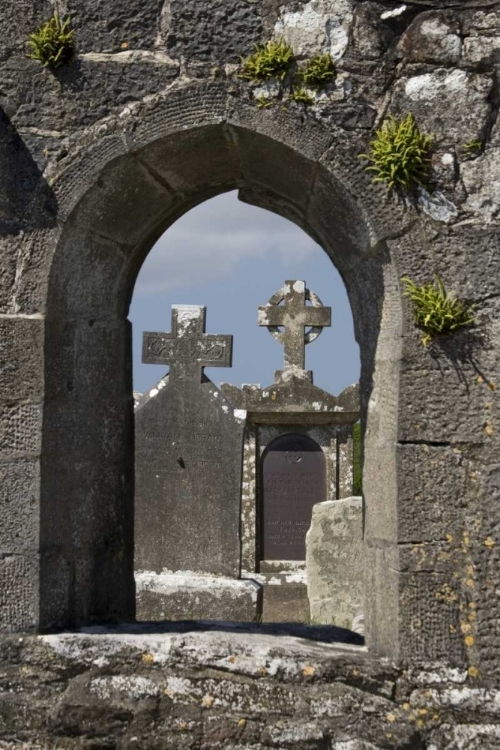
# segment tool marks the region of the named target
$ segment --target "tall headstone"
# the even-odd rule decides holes
[[[284,369],[276,371],[274,383],[266,387],[247,385],[240,389],[226,383],[221,389],[231,402],[248,413],[245,447],[244,475],[245,479],[242,501],[242,568],[250,578],[257,571],[263,584],[263,620],[308,620],[311,614],[306,585],[306,560],[305,537],[310,526],[313,506],[352,495],[352,426],[359,420],[359,398],[357,386],[350,386],[337,397],[313,385],[313,373],[305,368],[306,345],[317,339],[324,327],[331,325],[331,311],[302,280],[289,280],[259,310],[258,320],[284,348]]]
[[[232,337],[205,334],[205,307],[176,305],[172,309],[172,333],[144,333],[143,362],[170,365],[169,375],[143,399],[136,412],[135,517],[135,569],[145,573],[169,573],[186,572],[236,578],[240,575],[240,519],[242,452],[245,413],[234,409],[219,390],[203,373],[203,367],[231,367]]]

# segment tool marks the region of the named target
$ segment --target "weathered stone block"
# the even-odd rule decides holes
[[[38,556],[34,554],[27,556],[19,554],[0,555],[0,632],[23,632],[35,629],[39,624],[39,575],[40,565]]]
[[[145,52],[122,52],[116,55],[106,56],[75,57],[59,70],[56,76],[37,61],[17,58],[4,64],[4,103],[6,111],[16,128],[31,128],[48,132],[57,133],[89,126],[149,94],[155,94],[164,90],[166,84],[173,81],[178,74],[178,65],[164,56]],[[29,91],[22,84],[28,77],[37,82]]]
[[[39,503],[40,481],[40,466],[37,460],[20,459],[7,462],[0,462],[0,516],[2,520],[0,527],[0,554],[17,555],[28,552],[35,553],[39,546],[39,534],[40,514]]]
[[[11,313],[13,310],[13,300],[15,292],[15,282],[18,245],[15,238],[10,236],[0,237],[0,254],[2,258],[2,263],[0,269],[0,313]]]
[[[137,619],[142,620],[220,620],[249,622],[256,621],[261,609],[261,587],[257,582],[249,580],[179,574],[144,573],[136,573]]]
[[[311,0],[290,8],[285,5],[281,6],[279,16],[274,27],[274,35],[285,37],[293,47],[296,53],[301,56],[312,56],[321,52],[330,54],[334,60],[338,60],[345,54],[349,41],[349,36],[353,20],[354,3],[349,0]]]
[[[8,404],[0,404],[0,458],[26,456],[37,456],[40,452],[42,437],[42,407],[40,403]]]
[[[365,604],[365,630],[368,649],[376,653],[388,655],[399,658],[401,646],[400,640],[406,628],[406,621],[400,624],[398,619],[399,615],[399,587],[400,583],[399,562],[399,549],[393,544],[381,542],[376,538],[371,542],[366,543],[364,548]]]
[[[430,11],[419,14],[402,36],[398,47],[406,61],[416,63],[420,62],[453,65],[459,63],[462,53],[461,27],[460,20],[451,12],[440,12]]]
[[[405,659],[432,661],[438,659],[440,654],[446,653],[450,663],[458,665],[465,661],[465,639],[460,630],[460,621],[459,598],[450,582],[451,573],[441,573],[433,571],[402,573],[400,581],[401,588],[400,609],[400,616],[403,626],[401,630],[401,656]],[[423,550],[416,550],[418,557]]]
[[[228,94],[225,82],[209,80],[201,82],[190,82],[171,89],[161,95],[147,99],[124,113],[123,122],[127,132],[127,142],[133,151],[145,146],[152,146],[155,142],[172,134],[222,123],[226,118]]]
[[[490,114],[489,96],[493,85],[492,78],[486,75],[473,74],[461,69],[438,68],[435,72],[401,78],[394,87],[391,105],[393,114],[405,116],[408,111],[412,111],[421,129],[425,132],[435,134],[437,141],[461,145],[475,139],[482,139]]]
[[[168,0],[162,12],[162,34],[165,39],[168,52],[174,59],[180,57],[208,62],[223,62],[238,63],[241,57],[250,53],[254,44],[260,41],[262,27],[259,3],[243,0],[212,0],[209,11],[205,4],[195,0]],[[192,34],[195,27],[197,34]]]
[[[98,410],[102,408],[95,403],[102,397],[104,404],[104,412],[120,410],[124,401],[130,400],[131,372],[130,352],[131,344],[130,322],[119,320],[96,320],[90,316],[78,323],[71,320],[64,321],[50,320],[46,325],[46,338],[48,345],[55,348],[55,356],[47,361],[45,367],[45,383],[47,398],[55,408],[76,409],[92,394],[92,402],[89,406],[89,415],[94,405]],[[60,295],[60,308],[70,314],[71,296]],[[81,304],[84,312],[92,312],[85,308],[85,299],[75,294],[73,301],[77,307]],[[116,366],[117,359],[124,360],[124,365],[117,373]],[[52,421],[49,408],[49,424]],[[115,298],[113,306],[118,304]],[[59,406],[54,405],[59,400]],[[96,365],[99,357],[100,364]]]
[[[241,167],[244,178],[252,184],[256,184],[271,190],[281,197],[305,209],[308,201],[314,174],[313,163],[296,154],[288,146],[269,141],[265,158],[263,158],[263,138],[241,128],[234,128],[235,139],[241,162]],[[278,166],[286,161],[289,166],[286,176]]]
[[[25,43],[31,33],[52,16],[53,8],[49,0],[41,0],[35,3],[30,0],[21,0],[17,5],[6,5],[2,10],[0,21],[0,31],[2,42],[2,46],[0,54],[0,61],[4,61],[12,55],[24,54],[26,50]]]
[[[104,316],[114,316],[119,314],[120,308],[124,302],[120,287],[123,282],[122,272],[125,261],[123,250],[117,244],[80,227],[73,227],[61,238],[61,242],[71,245],[75,253],[75,260],[71,268],[66,264],[54,264],[51,275],[51,309],[57,312],[57,321],[75,318],[76,315],[89,321]],[[50,324],[53,329],[58,324],[51,320]]]
[[[487,440],[491,430],[492,394],[473,368],[468,367],[464,373],[457,369],[442,371],[435,369],[405,370],[401,376],[400,404],[401,412],[398,437],[400,441],[465,442],[481,442]],[[453,400],[447,397],[453,392]]]
[[[43,369],[44,343],[43,320],[9,317],[0,319],[0,399],[11,401],[29,399],[38,400],[43,392]]]
[[[262,591],[262,618],[263,622],[279,622],[284,623],[289,622],[310,623],[310,609],[306,586],[302,583],[293,584],[287,582],[284,576],[277,582],[269,582],[264,585]],[[277,578],[272,575],[267,578]]]
[[[139,158],[164,179],[172,189],[185,192],[202,188],[208,190],[213,186],[233,186],[240,172],[238,156],[233,142],[226,128],[222,125],[208,125],[204,127],[182,131],[158,140],[138,152]]]
[[[43,222],[39,223],[36,217],[30,216],[26,230],[15,237],[11,236],[7,238],[16,254],[17,260],[15,281],[11,289],[11,294],[8,308],[4,312],[25,315],[45,315],[48,306],[47,294],[52,256],[53,251],[57,244],[61,231],[59,226],[53,227]]]
[[[470,511],[477,502],[480,491],[479,475],[473,470],[471,462],[460,447],[427,445],[423,444],[398,445],[398,474],[400,478],[398,524],[398,537],[401,542],[411,543],[439,541],[445,538],[447,534],[461,535],[464,528],[463,510],[466,505]]]
[[[105,168],[98,183],[98,187],[87,194],[80,203],[77,210],[77,222],[82,227],[88,227],[116,242],[125,245],[133,245],[146,236],[167,212],[172,197],[166,188],[149,173],[145,167],[132,157],[125,157],[116,161]]]
[[[124,50],[151,49],[157,41],[162,4],[162,0],[126,0],[118,4],[110,0],[68,0],[66,10],[73,20],[73,26],[77,36],[79,53],[96,52],[120,52]]]
[[[307,586],[310,608],[311,622],[317,624],[333,624],[340,627],[351,628],[354,617],[364,613],[364,568],[362,514],[362,498],[349,497],[345,499],[315,504],[313,508],[312,522],[306,537],[306,568]]]

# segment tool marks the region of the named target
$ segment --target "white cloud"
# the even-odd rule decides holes
[[[235,191],[214,198],[193,209],[175,223],[158,241],[149,254],[139,274],[135,289],[136,294],[160,293],[198,285],[219,279],[228,279],[235,275],[241,260],[250,257],[257,258],[274,253],[288,270],[293,270],[293,265],[314,256],[317,246],[305,233],[291,222],[265,210],[240,202]]]

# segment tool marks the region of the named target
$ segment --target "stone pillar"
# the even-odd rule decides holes
[[[0,631],[28,631],[39,626],[40,569],[41,559],[39,544],[40,512],[40,462],[42,429],[43,395],[44,322],[41,316],[32,317],[9,315],[1,315],[0,321],[0,512],[2,521],[0,525]]]

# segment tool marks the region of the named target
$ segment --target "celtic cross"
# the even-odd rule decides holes
[[[285,281],[284,287],[273,295],[266,305],[259,307],[259,316],[258,321],[260,326],[266,326],[275,339],[284,345],[284,372],[305,371],[305,345],[317,339],[323,327],[331,326],[331,308],[323,306],[318,296],[306,288],[306,282],[298,280]],[[310,331],[306,332],[306,327],[311,327]],[[306,306],[306,300],[312,304]]]
[[[143,333],[143,351],[142,362],[149,364],[164,364],[170,366],[169,379],[201,381],[203,367],[231,367],[233,337],[229,335],[214,335],[205,333],[206,306],[174,305],[172,309],[172,329],[171,333],[147,332]]]

